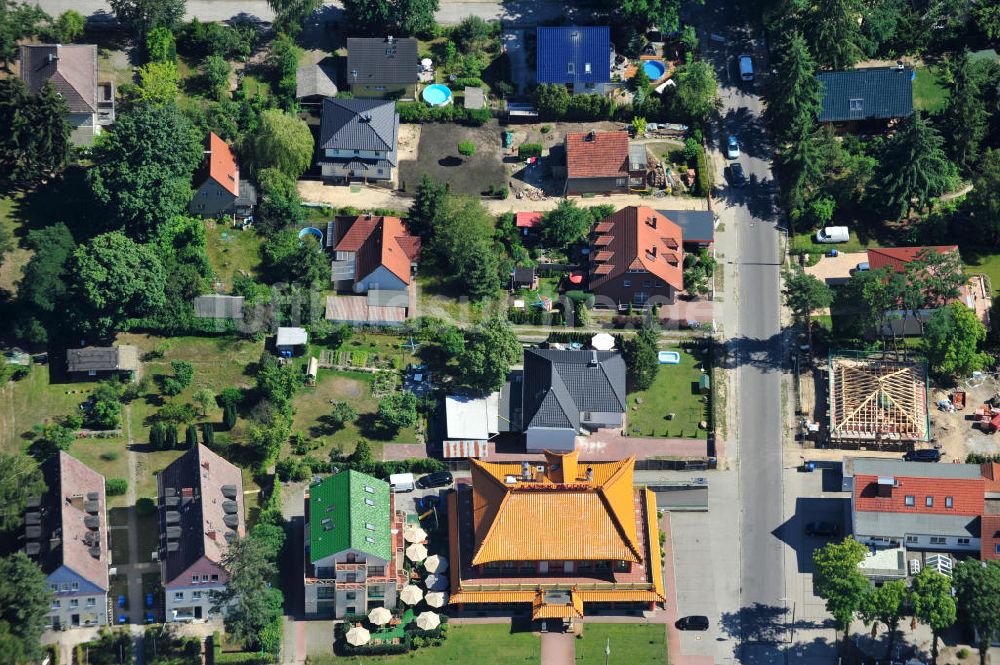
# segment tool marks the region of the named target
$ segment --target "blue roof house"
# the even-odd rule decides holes
[[[611,79],[611,65],[614,54],[608,26],[559,26],[559,27],[537,27],[537,83],[567,84],[572,94],[604,94]]]

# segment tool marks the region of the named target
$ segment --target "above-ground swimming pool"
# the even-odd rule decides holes
[[[431,106],[441,106],[451,102],[452,98],[452,92],[446,85],[440,84],[432,84],[423,89],[422,96],[423,100]]]
[[[660,364],[679,364],[680,360],[680,356],[679,352],[673,351],[660,351],[658,354],[658,360]]]
[[[655,60],[647,60],[642,64],[643,70],[651,81],[657,81],[665,75],[666,71],[666,65],[662,62]]]
[[[298,236],[300,240],[307,236],[307,235],[311,235],[317,238],[318,242],[322,245],[323,239],[323,233],[319,229],[312,227],[305,227],[299,231]]]

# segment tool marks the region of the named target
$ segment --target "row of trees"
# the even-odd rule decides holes
[[[1000,631],[1000,562],[965,559],[956,566],[950,579],[933,568],[925,566],[913,579],[909,589],[904,580],[886,582],[878,587],[873,586],[858,568],[868,551],[866,546],[849,537],[841,542],[828,544],[813,553],[815,593],[826,601],[826,608],[847,640],[852,622],[857,618],[872,626],[872,636],[876,636],[879,625],[884,625],[889,632],[886,657],[891,654],[898,627],[907,607],[912,607],[914,620],[926,624],[932,631],[932,661],[936,662],[940,633],[956,623],[959,606],[968,624],[979,634],[980,663],[984,665],[991,637]],[[957,595],[953,597],[952,586]]]

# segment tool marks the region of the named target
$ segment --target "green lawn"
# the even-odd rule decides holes
[[[596,624],[587,622],[584,626],[582,638],[576,641],[576,662],[581,665],[602,665],[605,661],[605,646],[610,642],[611,651],[609,660],[613,663],[629,663],[647,665],[668,665],[667,648],[665,641],[665,626],[658,624]]]
[[[943,84],[938,72],[930,67],[924,66],[916,68],[916,77],[913,83],[913,104],[916,109],[928,112],[934,112],[943,108],[947,100],[947,90]]]
[[[987,276],[994,292],[1000,287],[1000,254],[992,254],[990,255],[971,257],[963,257],[965,272],[970,275],[977,274],[983,274]]]
[[[21,246],[17,235],[21,223],[15,216],[17,202],[13,198],[5,197],[0,197],[0,223],[12,237],[11,249],[3,255],[3,259],[0,263],[0,290],[8,291],[13,295],[16,291],[16,285],[22,274],[23,269],[33,252],[27,248]]]
[[[337,665],[341,663],[359,663],[367,665],[388,665],[394,663],[413,665],[467,665],[471,663],[478,665],[507,665],[517,663],[538,663],[540,652],[539,638],[530,632],[512,632],[508,624],[466,624],[468,625],[449,625],[447,638],[442,646],[422,648],[404,655],[361,657],[337,657],[333,655],[310,656],[307,662],[311,665]]]
[[[238,230],[224,224],[208,223],[206,230],[206,249],[209,260],[217,279],[222,281],[221,287],[224,292],[229,292],[232,288],[234,278],[242,273],[255,276],[259,269],[261,262],[260,249],[263,239],[253,229]]]
[[[842,253],[863,251],[870,247],[879,247],[880,245],[875,238],[861,238],[852,230],[850,234],[850,240],[845,243],[839,243],[823,244],[814,242],[815,230],[794,235],[791,242],[791,251],[796,254],[804,252],[815,255],[823,254],[835,249]]]
[[[697,383],[702,373],[699,368],[700,362],[685,350],[675,347],[666,347],[681,353],[681,362],[676,365],[660,365],[654,383],[648,390],[630,393],[627,398],[628,404],[627,422],[629,433],[634,436],[651,437],[693,438],[706,438],[707,430],[699,429],[699,421],[708,420],[708,404],[703,396],[698,393]],[[675,414],[672,420],[667,419],[668,412]]]

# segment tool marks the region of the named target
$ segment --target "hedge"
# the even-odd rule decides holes
[[[375,461],[368,465],[357,466],[348,458],[333,461],[320,459],[307,454],[300,461],[293,458],[283,458],[276,464],[275,473],[282,482],[307,479],[316,473],[332,473],[335,467],[340,470],[354,469],[381,478],[388,478],[389,475],[399,473],[430,473],[449,470],[446,462],[431,458],[410,458],[403,460]]]
[[[528,143],[524,143],[518,146],[518,154],[519,158],[540,157],[543,149],[542,144]]]
[[[703,145],[699,144],[699,149],[697,153],[696,160],[697,193],[701,196],[708,196],[711,191],[711,175],[709,172],[705,150]]]
[[[126,494],[128,487],[128,483],[126,479],[118,478],[108,478],[106,481],[106,496],[120,496]]]
[[[401,123],[450,122],[462,122],[474,125],[481,125],[489,121],[492,117],[492,112],[488,109],[466,109],[452,104],[435,107],[430,107],[422,102],[397,102],[396,109],[399,114]]]
[[[276,657],[265,655],[261,656],[260,652],[222,652],[222,640],[220,631],[214,631],[210,639],[211,645],[211,649],[206,649],[206,653],[210,656],[208,665],[266,665],[276,662]]]

